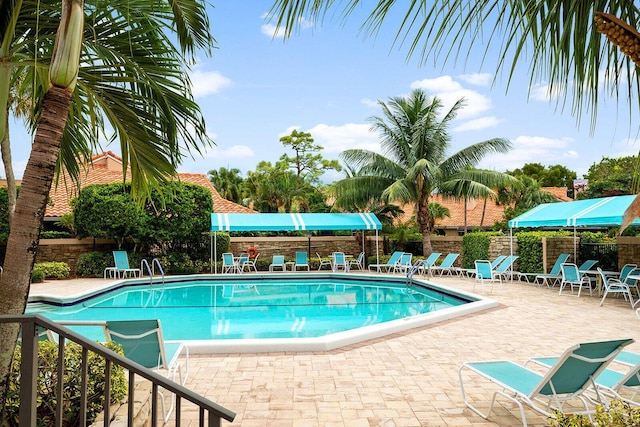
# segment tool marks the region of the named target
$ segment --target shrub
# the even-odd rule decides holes
[[[113,256],[111,252],[92,252],[83,254],[78,257],[77,268],[77,275],[83,277],[103,277],[104,271],[107,267],[113,266]]]
[[[550,426],[555,427],[593,427],[597,426],[618,427],[627,427],[638,426],[640,423],[640,408],[634,407],[620,399],[614,399],[608,407],[597,406],[595,415],[593,417],[594,423],[585,415],[578,414],[566,415],[560,412],[555,413],[555,418],[550,420]]]
[[[463,236],[463,249],[462,264],[463,268],[475,268],[475,260],[489,260],[489,251],[491,240],[491,236],[504,235],[500,232],[472,232]]]
[[[56,239],[69,238],[71,237],[71,233],[66,231],[42,231],[40,235],[41,240],[42,239]]]
[[[43,427],[54,426],[55,412],[57,402],[56,396],[58,353],[58,344],[50,341],[39,341],[38,346],[38,354],[39,366],[37,377],[37,412],[38,426]],[[81,371],[82,349],[80,345],[70,342],[66,346],[64,354],[63,393],[63,426],[79,426],[80,389],[82,384],[80,375]],[[104,402],[105,374],[105,359],[93,352],[89,352],[87,361],[89,376],[87,386],[88,403],[87,408],[87,416],[89,423],[93,422],[99,413],[103,410]],[[20,371],[21,347],[17,346],[14,356],[5,409],[9,426],[19,426],[20,385],[19,381]],[[111,403],[117,403],[127,396],[127,383],[123,368],[112,364],[111,389]],[[104,345],[122,355],[121,348],[111,342]]]
[[[45,275],[44,271],[43,271],[35,266],[34,267],[31,276],[31,282],[34,283],[39,283],[44,281]]]
[[[44,274],[44,278],[51,278],[60,279],[67,278],[70,274],[70,268],[68,264],[64,262],[43,262],[35,264],[33,269],[34,271],[39,270]]]

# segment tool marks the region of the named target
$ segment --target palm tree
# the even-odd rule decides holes
[[[30,158],[25,170],[8,241],[3,275],[0,280],[0,314],[22,314],[26,306],[31,271],[39,241],[39,234],[50,188],[58,170],[64,165],[73,177],[78,175],[77,158],[88,156],[98,133],[105,129],[105,119],[114,130],[113,138],[119,140],[124,162],[123,168],[131,167],[132,188],[136,196],[148,195],[153,187],[172,177],[182,156],[181,145],[192,152],[208,141],[201,114],[191,95],[189,79],[186,74],[185,62],[192,59],[196,49],[211,50],[214,41],[210,33],[204,2],[197,0],[160,1],[132,0],[121,4],[117,2],[98,2],[87,7],[87,16],[92,18],[85,27],[85,6],[82,0],[33,0],[0,0],[0,123],[4,124],[11,81],[23,83],[16,87],[19,96],[29,95],[35,100],[29,123],[35,131]],[[4,409],[10,364],[18,334],[18,326],[2,327],[0,334],[0,403]],[[7,129],[0,124],[0,136],[3,140]]]
[[[446,217],[450,217],[450,210],[446,207],[438,203],[434,202],[429,202],[430,220],[430,229],[434,231],[436,221],[439,219],[442,219]]]
[[[218,170],[210,170],[208,173],[209,179],[221,196],[226,199],[241,204],[243,196],[243,188],[244,180],[241,175],[241,171],[237,168],[228,168],[222,167]]]
[[[464,233],[467,234],[467,204],[470,199],[483,199],[485,204],[483,207],[483,216],[487,199],[496,199],[497,195],[494,189],[519,182],[517,179],[507,174],[489,170],[482,170],[472,169],[468,167],[461,171],[452,175],[444,182],[440,185],[439,190],[440,194],[456,199],[462,199],[464,203]]]
[[[463,99],[458,100],[451,109],[442,119],[438,119],[442,104],[436,97],[429,99],[423,90],[415,89],[406,98],[394,97],[387,103],[379,101],[385,117],[372,117],[373,129],[378,131],[382,137],[381,146],[387,157],[371,151],[354,149],[344,151],[341,155],[345,162],[361,169],[362,175],[342,180],[333,185],[343,204],[363,205],[373,198],[380,197],[386,200],[404,203],[415,203],[416,222],[423,237],[423,253],[428,256],[432,251],[430,236],[432,229],[431,215],[429,209],[429,197],[440,185],[478,162],[488,153],[507,152],[511,145],[508,140],[497,138],[474,144],[446,158],[450,145],[450,138],[447,132],[448,123],[453,120],[464,103]]]

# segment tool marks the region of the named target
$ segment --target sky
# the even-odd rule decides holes
[[[579,178],[604,156],[615,157],[638,154],[640,146],[634,139],[637,134],[624,109],[605,99],[594,132],[590,130],[588,114],[579,124],[568,107],[563,112],[547,94],[543,80],[530,87],[526,64],[518,70],[507,92],[505,78],[495,78],[495,63],[488,59],[481,61],[483,49],[475,49],[466,62],[438,64],[428,59],[423,65],[418,57],[406,58],[406,47],[393,46],[397,25],[390,21],[375,35],[368,36],[358,29],[366,13],[357,10],[347,21],[329,16],[321,22],[303,21],[299,31],[286,41],[265,18],[273,1],[257,0],[242,2],[234,0],[214,0],[209,8],[212,31],[218,46],[211,56],[200,56],[190,72],[195,97],[202,110],[209,134],[217,145],[206,149],[202,157],[188,158],[179,167],[180,172],[203,173],[222,167],[239,169],[244,177],[262,160],[274,162],[285,153],[292,155],[278,139],[294,130],[308,132],[323,149],[321,153],[326,159],[337,159],[344,149],[361,148],[380,152],[379,137],[371,128],[370,117],[383,115],[378,102],[409,94],[414,88],[422,88],[429,95],[441,98],[446,112],[459,98],[466,98],[466,105],[449,125],[452,153],[474,143],[497,137],[509,139],[514,147],[509,153],[488,156],[477,166],[498,171],[514,170],[528,163],[539,163],[546,166],[560,164],[576,172]],[[26,134],[20,123],[13,122],[11,137],[16,176],[20,179],[28,159],[31,136]],[[345,174],[334,172],[322,177],[327,183],[343,178]],[[115,143],[102,148],[119,154],[119,146]]]

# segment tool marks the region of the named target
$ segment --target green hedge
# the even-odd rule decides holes
[[[492,236],[502,236],[503,232],[495,232],[472,232],[463,236],[462,243],[463,250],[462,261],[462,268],[472,269],[475,268],[475,260],[490,260],[489,251]]]
[[[563,231],[531,231],[529,232],[521,232],[514,234],[518,242],[518,270],[523,273],[544,273],[543,269],[542,248],[542,237],[565,237],[573,235],[569,232]]]
[[[49,262],[35,263],[32,273],[32,282],[42,281],[43,278],[62,279],[69,277],[70,273],[70,268],[68,264],[64,262],[55,262],[51,261]]]

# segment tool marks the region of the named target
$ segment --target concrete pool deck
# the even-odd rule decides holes
[[[637,340],[627,349],[640,353],[640,321],[624,299],[608,298],[600,308],[598,297],[558,295],[558,288],[549,289],[518,282],[506,282],[501,291],[497,286],[489,296],[501,304],[496,308],[329,351],[313,353],[280,352],[276,353],[242,354],[191,355],[188,388],[237,413],[232,426],[415,426],[506,426],[521,425],[518,408],[501,398],[488,421],[467,409],[461,396],[457,370],[464,361],[506,359],[521,363],[531,356],[558,355],[573,343],[620,338],[633,338]],[[100,279],[79,279],[66,281],[53,281],[32,285],[31,294],[71,295],[87,289],[103,287],[112,281]],[[479,380],[471,384],[469,399],[485,410],[495,388],[489,382]],[[473,280],[445,277],[430,279],[435,283],[466,291],[473,291]],[[182,425],[197,425],[196,409],[184,404]],[[545,417],[527,409],[529,426],[547,426]]]

